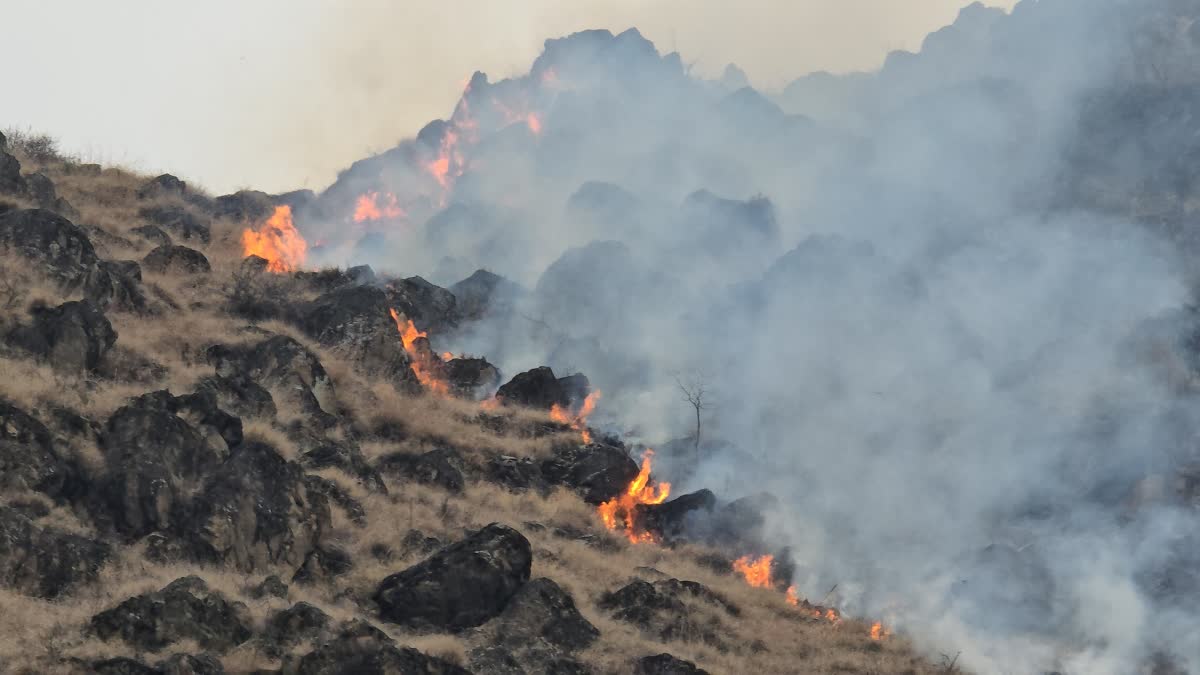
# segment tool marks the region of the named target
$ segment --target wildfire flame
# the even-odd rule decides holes
[[[257,230],[245,229],[242,234],[243,257],[255,255],[268,260],[267,270],[276,273],[285,273],[295,270],[304,263],[308,246],[306,241],[294,227],[290,205],[276,206],[274,212]]]
[[[732,565],[734,570],[743,576],[750,586],[758,588],[771,588],[771,568],[773,561],[773,556],[765,555],[756,558],[748,555],[735,560]]]
[[[370,191],[357,198],[353,220],[358,223],[377,220],[403,217],[407,214],[398,204],[396,196],[391,193],[380,194],[379,192]]]
[[[598,512],[607,529],[616,531],[618,521],[623,523],[625,534],[631,543],[645,543],[654,541],[654,537],[651,533],[639,530],[635,521],[635,507],[640,504],[660,504],[668,498],[671,487],[670,483],[659,483],[657,487],[648,485],[652,468],[653,450],[647,449],[643,455],[639,473],[629,485],[624,493],[598,506]]]
[[[435,361],[436,357],[428,348],[426,332],[418,330],[411,321],[397,313],[395,309],[388,309],[400,335],[404,348],[410,357],[410,367],[420,384],[427,390],[438,395],[449,395],[450,391],[449,383],[445,380],[435,368]],[[426,339],[425,349],[420,349],[417,340],[422,338]]]
[[[602,392],[597,390],[588,394],[577,413],[571,414],[558,404],[553,404],[549,413],[552,421],[569,426],[573,429],[580,432],[584,444],[592,443],[592,437],[587,427],[587,419],[594,412],[597,402],[602,396]]]

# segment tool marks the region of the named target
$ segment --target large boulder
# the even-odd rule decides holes
[[[707,671],[699,668],[692,662],[683,660],[666,653],[643,657],[637,661],[634,670],[634,675],[709,675]]]
[[[178,536],[186,538],[189,548],[198,560],[226,563],[247,572],[278,566],[298,569],[319,546],[323,534],[331,527],[331,517],[327,500],[320,491],[311,488],[301,467],[285,460],[273,449],[263,443],[247,442],[236,448],[230,459],[214,473],[194,501],[190,521]]]
[[[71,489],[76,475],[75,469],[56,449],[50,432],[42,423],[4,400],[0,399],[0,490],[8,492],[37,491],[57,499]]]
[[[364,371],[393,382],[413,385],[417,382],[410,369],[410,359],[405,350],[390,312],[393,308],[384,290],[373,286],[354,285],[336,289],[297,309],[299,324],[307,335],[322,345],[342,353]]]
[[[381,472],[401,476],[420,483],[438,486],[455,493],[461,492],[465,484],[464,474],[465,464],[460,454],[452,448],[439,448],[419,455],[414,455],[403,453],[393,453],[380,459],[378,466]]]
[[[722,636],[728,635],[728,628],[723,625],[722,618],[740,616],[740,611],[723,598],[697,582],[663,579],[652,583],[637,579],[617,591],[603,594],[598,604],[600,608],[610,612],[615,619],[633,624],[655,639],[666,641],[674,640],[700,642],[716,645],[723,645]]]
[[[578,610],[571,596],[552,580],[540,577],[531,581],[522,587],[512,598],[501,614],[493,622],[498,640],[502,643],[517,649],[537,641],[542,641],[554,649],[566,652],[572,652],[588,648],[601,634]]]
[[[418,276],[392,281],[386,288],[391,306],[428,331],[439,332],[453,328],[458,322],[457,299],[453,293],[433,284]]]
[[[86,296],[102,307],[114,306],[126,309],[144,309],[145,299],[140,287],[140,271],[126,263],[101,261],[85,231],[64,217],[45,209],[21,209],[0,214],[0,249],[5,249],[41,266],[43,272],[61,286],[66,293],[82,290]]]
[[[216,197],[213,201],[213,212],[216,217],[229,219],[241,222],[256,222],[267,219],[274,211],[275,204],[273,199],[264,192],[250,190],[243,190],[235,193]]]
[[[15,509],[0,505],[0,585],[17,590],[26,594],[49,599],[55,598],[79,584],[95,581],[102,566],[111,556],[109,545],[82,536],[39,527]]]
[[[462,317],[468,319],[478,319],[490,314],[499,314],[510,310],[522,293],[522,289],[516,284],[500,276],[485,270],[478,270],[469,277],[451,286],[449,290],[457,298],[457,310]]]
[[[138,650],[158,651],[183,640],[193,641],[205,649],[222,653],[247,641],[252,635],[250,618],[246,606],[239,602],[231,602],[218,592],[212,591],[202,579],[192,576],[178,579],[159,591],[132,597],[115,607],[96,614],[91,620],[91,629],[103,640],[118,638]]]
[[[159,530],[167,531],[186,524],[191,500],[228,456],[229,448],[214,437],[207,437],[198,429],[177,415],[177,400],[165,391],[138,397],[115,412],[109,419],[101,438],[101,447],[105,456],[107,469],[99,484],[97,510],[105,514],[116,530],[132,538],[138,538]]]
[[[594,443],[584,446],[571,445],[557,448],[551,458],[544,460],[541,467],[544,478],[552,484],[562,485],[574,489],[590,504],[601,504],[622,493],[639,473],[639,465],[622,449],[603,444]]]
[[[21,173],[21,167],[19,161],[12,155],[0,148],[0,194],[24,197],[28,195],[28,187],[24,178]]]
[[[162,228],[179,239],[208,244],[211,238],[211,226],[208,220],[196,214],[184,206],[177,204],[161,204],[139,208],[138,215],[152,226]]]
[[[8,342],[44,359],[57,370],[76,373],[96,370],[117,339],[117,334],[100,308],[89,300],[68,302],[56,307],[36,307],[30,311],[32,321],[29,325],[17,327],[8,335]]]
[[[508,404],[518,404],[536,408],[549,409],[554,405],[565,406],[570,403],[564,386],[549,367],[543,366],[517,374],[497,390],[497,398]]]
[[[204,378],[195,385],[197,393],[212,394],[220,408],[240,417],[272,419],[278,413],[271,393],[243,372],[232,372],[225,376],[217,375]]]
[[[332,421],[331,416],[335,409],[333,384],[316,355],[292,338],[282,335],[275,335],[249,347],[212,346],[207,353],[208,359],[220,377],[233,378],[244,375],[260,385],[274,390],[286,399],[276,404],[290,404],[298,411],[317,418],[317,424],[326,425]]]
[[[455,632],[478,626],[501,613],[515,593],[529,580],[532,560],[531,544],[524,536],[509,527],[493,523],[435,554],[423,562],[383,579],[374,596],[382,619],[411,628],[439,630]]]
[[[445,362],[443,369],[451,390],[454,395],[462,398],[473,399],[492,392],[500,382],[500,375],[499,370],[484,358],[458,357]]]
[[[26,183],[29,195],[39,208],[51,210],[69,218],[78,218],[78,212],[64,199],[58,196],[54,183],[50,178],[41,173],[32,173],[25,176]]]
[[[698,511],[711,513],[716,505],[716,497],[710,490],[704,489],[687,494],[660,504],[637,504],[634,509],[634,519],[643,530],[655,534],[659,540],[670,541],[685,535],[689,521],[689,514]]]
[[[156,248],[146,255],[142,262],[145,269],[159,274],[174,273],[190,274],[207,273],[211,271],[211,267],[207,258],[199,251],[184,246],[166,244]]]
[[[138,199],[147,200],[165,197],[183,197],[188,192],[187,183],[170,174],[162,174],[148,181],[138,188],[136,195]]]

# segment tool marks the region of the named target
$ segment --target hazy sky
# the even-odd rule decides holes
[[[201,3],[152,0],[0,0],[6,28],[0,47],[0,62],[6,63],[4,100],[0,103],[0,127],[29,127],[57,135],[65,147],[95,161],[127,164],[146,171],[170,171],[220,193],[247,186],[274,192],[299,187],[322,188],[351,161],[413,135],[426,121],[449,115],[463,83],[476,68],[496,79],[526,71],[547,38],[598,26],[618,31],[635,25],[663,51],[677,50],[702,73],[719,73],[728,61],[740,64],[759,88],[772,88],[809,71],[875,69],[891,49],[916,49],[925,33],[951,21],[966,0],[469,0],[362,2],[347,0],[210,0]],[[989,4],[1011,6],[1014,0],[992,0]]]

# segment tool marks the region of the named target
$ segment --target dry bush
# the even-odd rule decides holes
[[[268,421],[259,419],[243,420],[243,434],[245,439],[249,441],[257,441],[270,446],[276,450],[280,456],[290,461],[298,459],[300,452],[296,444],[285,434]]]
[[[436,657],[461,667],[467,664],[466,648],[462,640],[454,635],[443,634],[407,637],[402,641],[406,645],[431,656]]]

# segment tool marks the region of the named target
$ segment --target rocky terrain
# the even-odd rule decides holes
[[[548,40],[528,71],[499,80],[475,72],[450,114],[347,168],[320,191],[210,193],[186,180],[90,163],[57,151],[52,138],[16,130],[0,143],[0,592],[0,671],[136,673],[1019,673],[1180,675],[1200,669],[1200,275],[1200,142],[1200,8],[1177,0],[1023,0],[1008,12],[973,3],[913,52],[893,52],[876,73],[805,75],[778,92],[757,91],[734,64],[717,80],[700,77],[679,53],[664,53],[636,30],[590,30]]]
[[[712,493],[687,495],[637,517],[637,531],[607,527],[598,507],[631,492],[641,457],[619,440],[586,429],[587,378],[541,368],[504,376],[483,358],[436,356],[425,337],[406,338],[405,329],[444,330],[485,310],[498,278],[481,272],[449,291],[422,280],[378,275],[368,267],[270,270],[274,261],[244,254],[244,230],[256,228],[287,199],[248,192],[213,198],[169,175],[151,177],[56,157],[31,157],[24,141],[0,152],[0,337],[0,599],[0,671],[19,673],[437,673],[638,673],[648,675],[757,672],[945,673],[899,637],[872,636],[872,624],[791,605],[781,589],[753,588],[734,569],[730,548],[680,540],[677,529],[687,511],[715,508]],[[730,538],[752,540],[755,509],[744,503],[728,509]],[[657,508],[630,501],[629,510]]]

